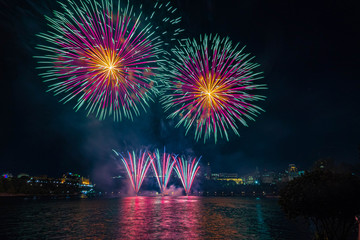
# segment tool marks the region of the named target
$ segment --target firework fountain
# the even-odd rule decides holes
[[[180,179],[184,188],[186,195],[189,195],[193,182],[198,171],[200,167],[198,164],[201,158],[201,156],[197,161],[196,158],[195,158],[187,160],[183,157],[177,157],[176,160],[175,171]]]
[[[118,151],[113,150],[116,155],[121,157],[121,159],[124,165],[130,180],[132,186],[136,194],[137,195],[139,191],[147,172],[151,164],[152,160],[148,155],[146,151],[142,152],[141,150],[137,156],[134,151],[132,153],[128,152],[126,157],[117,152]]]
[[[157,86],[163,77],[162,71],[163,57],[169,53],[164,48],[168,43],[163,40],[167,37],[176,35],[183,30],[179,29],[172,31],[163,31],[164,27],[175,25],[180,22],[180,18],[173,18],[172,14],[177,10],[168,4],[154,4],[152,13],[147,16],[143,13],[141,4],[138,9],[130,5],[129,1],[116,1],[117,5],[112,1],[85,0],[78,3],[72,0],[67,0],[67,3],[60,3],[64,12],[54,11],[54,18],[46,17],[49,24],[50,31],[37,35],[48,43],[40,44],[36,47],[46,53],[41,56],[35,56],[39,59],[40,69],[46,71],[40,74],[49,84],[49,90],[64,97],[60,100],[65,103],[73,99],[77,101],[73,109],[85,108],[88,114],[94,113],[97,118],[102,119],[112,115],[115,121],[120,121],[123,117],[131,119],[140,114],[140,109],[146,110],[148,104],[159,91]],[[152,26],[152,20],[157,16],[156,11],[165,9],[167,14],[161,21],[162,26]]]
[[[164,194],[172,172],[174,166],[176,162],[176,156],[171,155],[173,154],[166,153],[165,149],[164,147],[164,151],[162,155],[157,148],[153,154],[149,153],[149,157],[150,157],[152,161],[151,160],[152,165],[157,181],[160,188],[161,193]]]
[[[249,54],[243,53],[244,48],[238,49],[238,44],[233,46],[229,38],[220,38],[218,35],[200,36],[200,41],[188,39],[181,43],[181,47],[176,47],[173,51],[175,58],[170,60],[167,69],[170,75],[166,85],[167,93],[161,98],[165,111],[172,111],[168,118],[173,118],[177,117],[179,120],[176,126],[184,125],[187,133],[192,126],[195,128],[195,139],[198,140],[204,136],[204,142],[214,134],[215,143],[219,134],[228,140],[228,130],[232,129],[235,134],[239,135],[237,128],[237,120],[247,127],[246,119],[252,120],[263,110],[251,102],[265,99],[265,97],[253,94],[252,90],[267,88],[264,84],[255,84],[254,81],[262,78],[261,73],[253,70],[260,65],[251,62],[254,57],[249,57]]]

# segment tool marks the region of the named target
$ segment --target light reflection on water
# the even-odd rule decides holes
[[[241,198],[223,198],[187,197],[131,197],[116,199],[54,200],[38,201],[0,202],[0,239],[262,239],[308,239],[309,236],[304,225],[298,225],[286,219],[278,205],[276,200],[261,200]]]

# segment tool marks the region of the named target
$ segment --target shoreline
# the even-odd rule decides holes
[[[91,199],[95,198],[110,199],[115,198],[132,197],[136,197],[130,195],[126,196],[122,195],[104,195],[88,196],[81,194],[16,194],[4,193],[0,193],[0,200],[3,199],[26,199],[24,200],[31,199],[70,199]],[[281,197],[276,195],[266,196],[237,195],[229,196],[220,196],[222,195],[217,196],[195,195],[189,195],[192,196],[210,198],[216,197],[219,198],[250,198],[259,199],[257,198],[266,199],[278,199]],[[160,197],[155,195],[154,196],[144,195],[143,195],[139,195],[139,197]],[[178,196],[166,196],[169,197],[180,197]],[[187,196],[185,195],[180,195],[183,196]]]

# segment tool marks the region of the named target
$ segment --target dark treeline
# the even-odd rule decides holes
[[[314,239],[340,240],[347,239],[355,239],[357,227],[355,216],[360,214],[360,177],[358,174],[358,168],[351,168],[336,164],[330,159],[316,161],[311,171],[306,172],[303,176],[297,178],[287,183],[280,191],[280,197],[279,202],[284,211],[289,218],[304,218],[314,230]]]

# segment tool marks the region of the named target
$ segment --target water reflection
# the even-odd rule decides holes
[[[199,199],[196,197],[182,197],[178,198],[168,197],[133,197],[121,199],[121,204],[123,204],[119,213],[119,220],[118,238],[135,239],[198,239],[200,236],[199,218],[200,214],[199,209]]]
[[[271,200],[238,198],[224,198],[218,197],[208,198],[191,196],[187,197],[162,197],[131,197],[115,199],[94,199],[57,201],[59,200],[44,201],[0,202],[0,239],[259,239],[263,240],[272,239],[309,239],[309,233],[303,225],[296,224],[287,220],[276,201]]]
[[[262,209],[262,207],[260,202],[257,198],[256,209],[258,223],[257,224],[258,228],[257,232],[264,234],[268,233],[269,231],[268,227],[265,221],[264,220]]]

